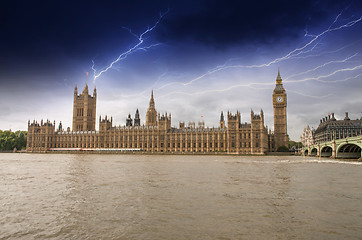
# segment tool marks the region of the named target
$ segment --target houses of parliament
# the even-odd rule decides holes
[[[63,130],[62,123],[56,129],[54,121],[28,122],[27,147],[27,152],[78,151],[106,151],[114,152],[135,151],[155,153],[205,153],[248,154],[260,155],[275,151],[280,147],[288,145],[287,124],[287,97],[279,70],[272,96],[274,115],[274,133],[264,125],[264,114],[262,110],[256,114],[252,109],[250,115],[251,119],[250,123],[241,123],[241,116],[239,110],[235,114],[228,112],[224,115],[221,111],[219,126],[215,127],[205,127],[203,122],[199,122],[197,127],[193,121],[186,126],[183,122],[180,122],[179,128],[171,127],[171,114],[161,114],[156,111],[155,99],[152,91],[147,112],[145,125],[141,125],[140,115],[137,108],[134,119],[129,114],[126,120],[126,126],[114,126],[112,117],[99,118],[99,129],[96,131],[96,114],[97,92],[95,87],[91,96],[87,84],[80,95],[76,86],[74,90],[73,118],[72,129]]]

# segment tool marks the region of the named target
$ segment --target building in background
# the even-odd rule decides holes
[[[219,127],[205,127],[204,122],[199,122],[197,128],[194,122],[189,122],[188,127],[182,121],[179,128],[171,127],[171,114],[166,113],[162,114],[157,113],[154,97],[152,91],[148,109],[146,115],[146,124],[141,126],[138,108],[133,121],[130,113],[126,120],[126,126],[113,126],[113,118],[99,116],[99,130],[95,130],[96,114],[96,100],[97,94],[95,88],[91,97],[87,85],[79,96],[75,86],[74,94],[73,117],[73,128],[63,131],[61,123],[56,131],[54,122],[28,122],[27,151],[32,152],[85,150],[109,150],[122,151],[127,150],[164,153],[217,153],[240,154],[264,154],[271,151],[276,151],[279,147],[288,145],[287,124],[287,97],[278,68],[276,84],[273,94],[274,124],[274,133],[265,126],[263,110],[256,114],[252,109],[250,115],[251,119],[250,123],[241,123],[241,112],[232,113],[227,111],[226,120],[222,111],[221,113]]]
[[[338,139],[357,136],[361,135],[362,131],[362,119],[351,120],[348,115],[346,111],[344,120],[337,120],[334,115],[334,112],[325,117],[320,120],[320,123],[314,134],[314,142],[319,143],[326,142]]]
[[[308,124],[303,130],[302,134],[300,138],[301,142],[304,147],[308,147],[314,144],[314,134],[315,130],[313,129],[311,130]]]

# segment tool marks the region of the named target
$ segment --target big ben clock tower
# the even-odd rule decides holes
[[[278,69],[278,74],[276,80],[276,85],[273,94],[273,99],[274,121],[274,150],[277,150],[279,147],[284,146],[288,146],[287,123],[286,106],[287,108],[287,95],[282,83],[282,79],[280,75],[279,68]]]

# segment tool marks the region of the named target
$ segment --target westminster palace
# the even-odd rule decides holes
[[[122,152],[177,153],[184,153],[195,154],[200,153],[247,154],[260,155],[270,152],[277,151],[279,147],[288,145],[287,124],[287,97],[279,71],[272,97],[274,116],[274,132],[268,130],[264,123],[264,114],[262,109],[259,113],[250,112],[251,119],[250,123],[241,123],[241,116],[239,110],[234,114],[229,112],[225,114],[221,111],[219,126],[215,127],[205,127],[203,122],[199,122],[197,127],[193,121],[186,126],[182,121],[178,129],[171,126],[171,114],[161,114],[156,111],[155,99],[152,91],[147,112],[145,125],[141,125],[140,115],[137,109],[133,120],[129,114],[125,126],[114,126],[112,117],[99,117],[99,127],[96,131],[96,118],[97,92],[95,87],[91,96],[87,84],[80,95],[76,86],[74,90],[73,116],[72,129],[68,128],[64,131],[61,123],[55,128],[55,121],[28,122],[27,147],[27,152],[48,152],[55,151],[72,152],[76,151],[113,152]]]

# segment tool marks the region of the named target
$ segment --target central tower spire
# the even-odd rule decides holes
[[[149,104],[149,108],[155,108],[154,98],[153,95],[153,90],[152,88],[150,103]]]
[[[147,111],[146,118],[146,126],[157,126],[157,112],[155,108],[155,104],[153,94],[153,89],[151,93],[151,98],[149,103],[149,107]]]

